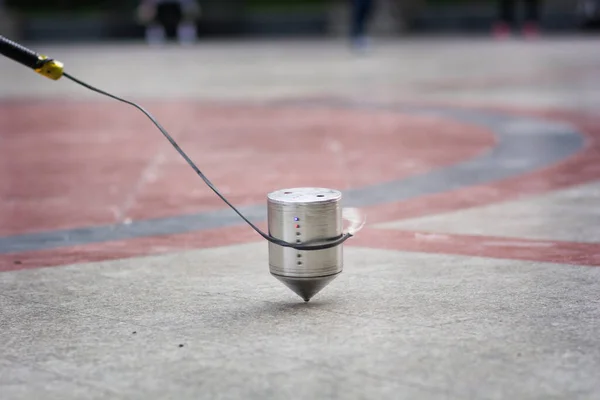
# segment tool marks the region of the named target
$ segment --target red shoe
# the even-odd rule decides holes
[[[540,30],[538,24],[534,22],[530,22],[525,24],[522,31],[524,36],[529,39],[534,39],[540,36]]]
[[[510,29],[509,25],[503,22],[499,22],[495,24],[494,24],[492,32],[495,39],[505,39],[509,37],[511,32]]]

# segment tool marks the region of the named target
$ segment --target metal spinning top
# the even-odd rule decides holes
[[[287,242],[302,244],[308,242],[333,239],[341,236],[343,227],[340,203],[342,196],[341,192],[335,190],[323,188],[294,188],[280,190],[268,194],[268,223],[269,235]],[[307,302],[339,275],[343,268],[343,258],[342,245],[321,250],[309,251],[303,251],[288,247],[283,247],[273,243],[269,242],[269,259],[270,273]]]

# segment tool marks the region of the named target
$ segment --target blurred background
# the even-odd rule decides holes
[[[0,0],[0,33],[18,40],[35,41],[78,41],[133,40],[144,38],[146,25],[139,19],[138,0]],[[202,12],[193,20],[199,39],[211,37],[252,37],[295,36],[332,37],[344,35],[350,31],[352,0],[197,0]],[[498,17],[498,2],[494,0],[378,0],[371,16],[369,32],[372,36],[390,36],[434,34],[490,34]],[[600,0],[544,0],[541,5],[539,23],[546,34],[584,33],[597,33],[600,19]]]

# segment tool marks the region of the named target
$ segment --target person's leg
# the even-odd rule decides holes
[[[538,0],[525,0],[526,6],[526,21],[529,22],[535,23],[539,23],[540,13],[540,1]]]
[[[506,24],[510,25],[514,23],[515,19],[515,0],[499,0],[499,9],[500,21]]]
[[[181,44],[190,44],[196,41],[197,37],[197,30],[195,22],[199,11],[199,7],[196,1],[189,1],[181,1],[181,19],[177,28],[177,35],[178,39]]]
[[[177,31],[178,27],[182,20],[183,15],[180,3],[176,1],[166,1],[161,3],[157,7],[157,17],[158,21],[163,27],[166,32],[167,37],[172,37],[177,36]]]
[[[366,33],[368,21],[373,11],[373,0],[352,0],[352,18],[351,37],[355,46],[362,47],[366,45]]]
[[[195,42],[197,38],[196,26],[191,22],[185,21],[178,25],[177,32],[178,39],[181,44],[189,44]]]
[[[363,3],[363,7],[364,7],[363,11],[364,15],[363,16],[364,20],[363,25],[364,23],[364,28],[366,31],[366,27],[373,13],[374,7],[374,0],[364,0]]]
[[[523,28],[523,32],[525,36],[530,37],[537,37],[539,34],[540,5],[540,0],[525,0],[525,4],[526,8],[525,13],[525,24]]]
[[[498,8],[498,20],[494,26],[494,34],[496,37],[503,38],[509,35],[515,21],[515,0],[498,0],[497,4]]]
[[[146,42],[152,45],[164,42],[165,36],[164,28],[161,24],[157,14],[157,8],[155,4],[147,0],[141,0],[136,11],[136,18],[139,23],[144,25]]]
[[[350,33],[352,38],[355,38],[360,35],[361,27],[360,23],[361,17],[360,13],[362,0],[349,0],[351,7],[351,31]]]
[[[145,37],[148,44],[155,45],[164,43],[166,38],[166,34],[165,30],[163,26],[159,24],[151,23],[146,28],[145,33]]]

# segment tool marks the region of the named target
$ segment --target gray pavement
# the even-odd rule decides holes
[[[530,42],[519,40],[496,42],[485,39],[415,39],[376,41],[369,57],[350,52],[345,41],[316,40],[306,41],[206,42],[193,47],[168,46],[163,48],[149,48],[143,45],[126,44],[53,46],[49,44],[34,45],[34,49],[64,62],[69,72],[98,86],[121,95],[149,99],[190,98],[214,101],[255,101],[313,96],[335,96],[377,99],[389,101],[442,101],[454,103],[549,107],[553,106],[579,110],[591,110],[600,103],[598,37],[554,38]],[[30,72],[12,62],[0,59],[0,66],[10,78],[0,82],[0,99],[33,94],[40,97],[97,98],[95,94],[67,82],[61,84],[41,78],[33,79]]]
[[[384,223],[378,227],[444,233],[456,233],[468,235],[479,235],[500,236],[507,238],[546,240],[556,240],[581,243],[600,243],[600,208],[597,203],[600,196],[600,182],[589,183],[539,196],[535,196],[520,200],[503,202],[464,210],[424,217]],[[481,221],[496,221],[492,224],[482,224]]]
[[[119,261],[0,274],[4,340],[0,346],[3,362],[2,398],[257,398],[344,398],[474,398],[497,399],[596,398],[600,390],[600,353],[597,333],[600,328],[600,269],[550,264],[351,248],[347,249],[345,273],[306,305],[268,274],[266,244],[260,243]]]

